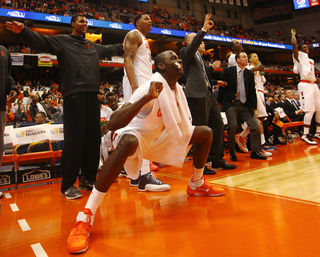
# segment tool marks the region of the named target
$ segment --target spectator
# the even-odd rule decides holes
[[[21,123],[29,123],[28,120],[28,116],[26,112],[25,111],[25,106],[23,104],[19,104],[17,112],[15,114],[14,122],[13,122],[15,126],[15,127],[19,127]]]
[[[13,115],[12,111],[10,111],[9,105],[6,105],[6,112],[7,116],[6,121],[7,119],[7,124],[9,124],[13,123],[14,117],[14,113]]]
[[[46,106],[45,107],[44,103],[40,103],[39,100],[38,95],[34,94],[33,93],[30,97],[30,98],[32,101],[29,108],[31,119],[32,117],[32,122],[35,123],[35,117],[37,113],[41,111],[45,113],[49,121],[50,119],[51,121],[51,116],[50,112]]]

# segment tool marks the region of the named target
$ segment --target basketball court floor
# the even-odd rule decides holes
[[[187,184],[192,172],[192,161],[186,161],[182,169],[162,165],[155,175],[172,187],[170,191],[158,193],[138,192],[137,188],[130,187],[128,178],[120,178],[114,183],[97,212],[89,240],[90,245],[88,251],[80,255],[87,257],[113,256],[184,257],[222,256],[261,257],[294,256],[311,257],[320,256],[320,146],[310,146],[298,140],[285,146],[280,146],[267,161],[251,160],[249,154],[238,153],[237,169],[231,171],[219,170],[216,175],[206,176],[206,180],[225,189],[225,195],[220,197],[191,197],[186,194]],[[2,200],[2,213],[0,217],[0,257],[10,256],[39,257],[48,256],[52,257],[73,256],[66,251],[66,241],[78,213],[85,205],[90,192],[84,190],[83,198],[76,200],[67,200],[60,195],[60,182],[14,190],[2,189],[4,196]],[[231,163],[228,153],[224,158]]]

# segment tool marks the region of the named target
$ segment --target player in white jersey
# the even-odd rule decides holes
[[[132,94],[139,86],[143,84],[151,78],[152,74],[152,69],[151,52],[149,44],[146,38],[146,36],[152,28],[152,21],[150,17],[146,14],[142,14],[136,16],[134,20],[135,29],[127,33],[127,34],[124,40],[124,73],[123,82],[124,98],[125,104],[129,100]]]
[[[133,93],[138,87],[151,79],[152,73],[152,69],[151,52],[150,47],[145,36],[152,30],[152,21],[148,14],[140,14],[135,17],[134,22],[136,29],[128,32],[124,40],[124,69],[123,86],[124,98],[125,104],[129,100]],[[129,184],[132,186],[138,186],[139,191],[145,191],[146,189],[139,186],[140,179],[147,180],[155,184],[149,187],[149,191],[161,191],[170,190],[170,185],[162,183],[161,179],[155,179],[150,171],[158,170],[157,166],[147,160],[143,160],[143,164],[141,170],[141,177],[135,180],[131,179]]]
[[[232,42],[230,46],[231,51],[232,49],[232,54],[229,56],[228,61],[228,67],[232,67],[237,65],[236,58],[235,59],[236,53],[237,53],[241,52],[243,49],[241,44],[239,40],[234,40],[236,39],[232,40]]]
[[[309,49],[305,44],[297,45],[296,32],[293,28],[291,31],[292,39],[293,52],[294,72],[300,74],[300,82],[298,85],[298,90],[300,95],[301,103],[302,108],[305,113],[304,120],[304,129],[302,139],[307,143],[315,146],[318,142],[313,141],[309,132],[311,122],[314,112],[316,112],[316,133],[314,137],[320,140],[320,91],[316,83],[320,83],[320,79],[315,76],[314,64],[313,60],[308,57]]]
[[[104,164],[102,168],[95,187],[92,192],[83,211],[79,212],[75,223],[67,241],[67,250],[71,253],[80,253],[86,251],[89,246],[88,240],[95,215],[107,192],[123,166],[129,162],[138,166],[131,165],[135,169],[130,169],[130,174],[137,177],[139,173],[139,164],[137,163],[141,156],[148,155],[150,150],[155,158],[164,160],[169,165],[173,164],[182,167],[186,153],[194,143],[193,164],[193,174],[187,187],[187,194],[191,196],[219,196],[224,194],[224,190],[206,183],[203,174],[204,166],[211,146],[213,134],[211,129],[206,126],[191,126],[191,114],[188,107],[187,102],[181,87],[176,81],[183,75],[182,62],[173,51],[166,51],[156,57],[155,65],[158,72],[153,75],[150,82],[141,86],[133,95],[129,102],[122,108],[114,112],[109,123],[110,129],[115,130],[114,141],[116,148]],[[176,150],[180,146],[179,152]],[[196,230],[196,221],[194,223]]]

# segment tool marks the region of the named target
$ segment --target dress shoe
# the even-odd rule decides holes
[[[208,168],[207,168],[205,165],[203,174],[206,175],[215,175],[216,173],[217,172],[213,170]]]
[[[251,152],[251,159],[256,159],[265,160],[268,158],[263,156],[258,152]]]
[[[279,141],[274,141],[274,144],[277,145],[287,145],[287,142],[286,141],[282,141],[278,140]]]
[[[230,150],[230,157],[231,161],[237,161],[238,160],[236,154],[235,150]]]
[[[217,168],[215,169],[221,168],[227,170],[235,169],[238,166],[230,164],[229,164],[223,159],[219,161],[218,164],[216,164],[212,165],[212,168]]]

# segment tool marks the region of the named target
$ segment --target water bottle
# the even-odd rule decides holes
[[[260,71],[260,75],[263,76],[265,75],[265,71]],[[258,64],[258,65],[262,65],[260,61]]]
[[[292,138],[292,134],[290,130],[288,132],[288,142],[291,143],[293,142]]]

